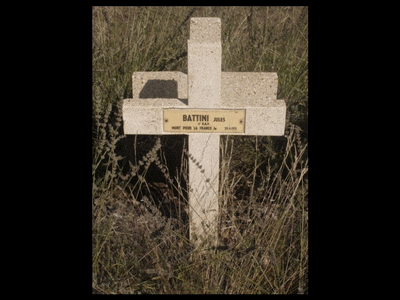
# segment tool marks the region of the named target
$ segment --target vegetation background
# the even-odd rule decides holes
[[[92,85],[93,89],[92,110],[92,293],[269,293],[308,293],[308,19],[308,7],[92,7]],[[287,107],[286,133],[283,137],[222,136],[220,147],[220,217],[219,247],[211,248],[205,241],[199,249],[193,249],[188,239],[187,200],[187,140],[186,136],[127,136],[123,135],[122,99],[132,97],[132,73],[136,71],[181,71],[187,73],[187,43],[190,17],[220,17],[222,26],[222,71],[242,72],[278,72],[278,99],[285,99]]]

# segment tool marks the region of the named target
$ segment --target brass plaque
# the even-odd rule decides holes
[[[192,109],[163,109],[163,124],[164,132],[195,133],[244,133],[245,119],[245,110],[232,110],[228,109],[220,110]]]

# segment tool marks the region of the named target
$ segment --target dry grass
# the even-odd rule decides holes
[[[308,148],[307,141],[308,73],[307,8],[294,7],[93,7],[93,48],[92,205],[92,249],[93,293],[172,293],[235,293],[239,294],[308,293]],[[284,137],[236,137],[223,136],[221,140],[219,245],[215,249],[207,246],[194,250],[188,239],[187,200],[187,139],[183,137],[150,137],[124,136],[122,130],[121,99],[131,97],[131,76],[133,71],[186,70],[186,46],[189,18],[198,16],[219,16],[222,21],[223,53],[223,71],[278,71],[279,83],[278,98],[284,98],[288,106],[287,131]]]

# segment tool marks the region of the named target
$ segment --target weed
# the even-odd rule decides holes
[[[92,48],[93,68],[92,161],[92,293],[157,294],[221,293],[266,294],[308,293],[308,76],[308,7],[93,7],[93,35]],[[188,160],[195,162],[197,158],[187,152],[187,139],[183,137],[131,136],[123,135],[122,98],[130,98],[132,71],[187,71],[186,48],[190,17],[220,17],[222,22],[222,71],[234,71],[277,72],[279,77],[278,99],[285,99],[288,107],[286,135],[282,137],[256,137],[222,136],[220,146],[219,227],[217,247],[194,248],[189,241],[187,207],[187,178]],[[199,162],[197,172],[205,172]]]

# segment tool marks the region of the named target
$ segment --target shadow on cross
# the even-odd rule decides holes
[[[143,88],[139,94],[139,98],[143,99],[166,98],[164,99],[172,98],[177,99],[178,97],[178,84],[176,80],[167,80],[153,79],[149,79],[145,84]],[[182,102],[187,105],[188,99],[178,99]]]

